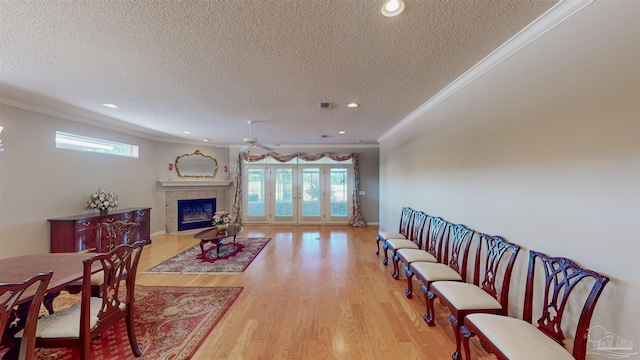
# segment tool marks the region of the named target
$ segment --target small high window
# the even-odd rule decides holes
[[[56,148],[99,153],[137,158],[138,158],[138,146],[120,143],[94,138],[72,134],[56,131]]]

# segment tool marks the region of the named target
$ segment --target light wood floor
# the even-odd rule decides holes
[[[394,280],[390,275],[392,265],[384,266],[375,254],[377,227],[353,228],[346,226],[247,226],[241,237],[271,237],[272,239],[246,270],[241,274],[222,275],[218,274],[200,275],[138,274],[137,283],[143,285],[190,286],[243,286],[244,290],[229,310],[211,332],[193,358],[194,360],[233,359],[450,359],[455,346],[446,308],[437,303],[436,327],[428,327],[421,317],[425,311],[424,298],[418,282],[414,283],[415,294],[411,300],[405,297],[406,280],[401,270],[401,280]],[[139,266],[141,272],[196,244],[193,233],[176,235],[163,235],[152,238],[153,243],[145,248]],[[472,339],[474,359],[494,359],[482,350],[476,340]]]

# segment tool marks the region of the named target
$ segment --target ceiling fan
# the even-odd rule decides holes
[[[252,148],[258,147],[264,149],[268,151],[273,151],[274,149],[268,146],[259,143],[258,139],[253,137],[252,134],[252,126],[255,121],[249,120],[246,122],[248,123],[250,128],[250,132],[249,137],[245,137],[244,140],[244,146],[240,149],[242,150],[239,151],[244,152]]]

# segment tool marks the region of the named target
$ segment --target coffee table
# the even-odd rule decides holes
[[[233,244],[235,248],[236,242],[236,236],[242,232],[243,228],[238,225],[230,225],[226,230],[220,231],[215,227],[210,229],[204,230],[195,234],[193,237],[200,240],[200,246],[203,258],[205,257],[204,244],[211,242],[216,243],[216,253],[219,258],[219,251],[224,239],[233,237]]]

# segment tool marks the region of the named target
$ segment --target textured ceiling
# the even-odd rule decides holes
[[[253,136],[265,143],[290,144],[340,144],[371,143],[552,6],[556,0],[529,1],[493,0],[451,1],[407,0],[406,11],[394,19],[381,16],[382,0],[357,0],[133,1],[53,1],[2,0],[0,4],[0,102],[59,115],[69,119],[135,130],[151,138],[163,141],[198,141],[207,137],[215,144],[238,144],[249,134],[247,120],[264,121],[253,125]],[[331,110],[318,109],[320,101],[334,103]],[[358,102],[362,106],[353,110],[345,107],[348,102]],[[102,103],[117,103],[118,109],[106,109]]]

